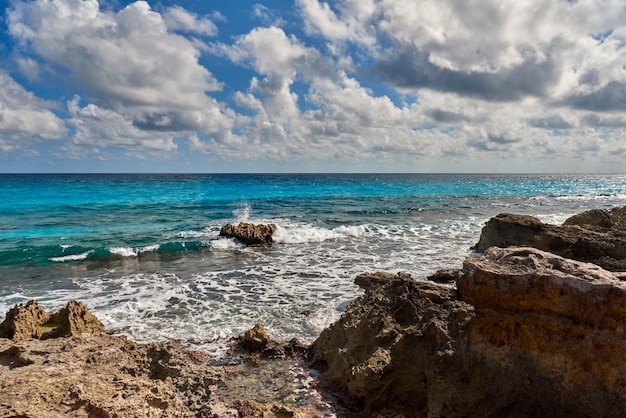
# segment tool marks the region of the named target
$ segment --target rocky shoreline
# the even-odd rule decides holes
[[[475,248],[483,255],[467,258],[461,270],[443,270],[433,275],[430,282],[415,281],[407,274],[376,273],[359,275],[355,281],[366,292],[350,304],[345,313],[308,348],[294,340],[284,344],[270,340],[260,323],[234,344],[232,365],[217,365],[203,353],[188,350],[179,342],[137,344],[122,336],[108,335],[81,303],[72,302],[56,313],[45,312],[34,302],[12,309],[0,327],[0,417],[90,416],[97,417],[298,417],[333,416],[344,417],[581,416],[617,417],[626,414],[626,273],[626,207],[591,211],[572,217],[561,226],[548,225],[525,215],[502,214],[488,221]],[[279,388],[260,396],[253,380],[273,377],[287,385],[289,381],[302,381],[278,396]],[[246,235],[256,235],[250,226],[245,225]],[[295,395],[300,402],[289,403]],[[260,234],[267,238],[267,227]]]

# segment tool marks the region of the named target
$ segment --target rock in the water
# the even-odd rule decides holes
[[[0,337],[18,340],[34,338],[39,339],[74,336],[85,333],[96,334],[105,332],[105,327],[81,302],[71,301],[56,313],[47,312],[40,306],[36,300],[31,300],[25,306],[21,304],[17,305],[8,312],[5,319],[0,325]]]
[[[261,323],[257,323],[254,327],[246,331],[243,338],[242,343],[244,347],[253,352],[258,352],[262,351],[268,347],[271,341],[264,327]]]
[[[561,226],[546,224],[531,216],[508,214],[501,214],[490,219],[483,228],[479,241],[473,248],[481,253],[490,247],[528,246],[551,252],[567,258],[593,263],[611,271],[626,271],[626,231],[623,220],[625,208],[618,208],[611,211],[591,211],[572,217]]]
[[[304,354],[306,347],[300,341],[295,338],[285,343],[278,342],[271,339],[264,328],[263,324],[257,323],[254,327],[246,331],[241,339],[240,337],[239,343],[245,352],[255,355],[265,357],[293,357]]]
[[[277,230],[277,226],[274,224],[254,224],[241,222],[236,226],[231,224],[227,224],[222,227],[220,231],[220,236],[232,237],[249,246],[271,246],[273,242],[272,234]]]
[[[323,369],[322,383],[344,390],[353,412],[386,410],[407,416],[437,417],[442,416],[621,416],[626,409],[626,347],[624,340],[626,324],[626,284],[612,273],[592,264],[579,262],[531,248],[491,248],[479,258],[467,258],[457,283],[458,289],[395,277],[378,286],[370,287],[363,296],[352,302],[339,321],[323,332],[312,347],[317,365]]]

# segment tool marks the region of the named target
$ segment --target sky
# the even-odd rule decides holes
[[[137,1],[109,0],[0,0],[0,172],[534,172],[595,173],[626,172],[626,3],[622,0],[270,0]]]

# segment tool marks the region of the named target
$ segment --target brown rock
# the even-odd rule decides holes
[[[458,289],[396,277],[379,286],[372,287],[350,305],[340,320],[324,331],[312,346],[316,364],[323,372],[321,381],[324,387],[342,390],[346,395],[344,400],[353,413],[435,417],[446,416],[621,416],[626,407],[626,345],[624,341],[626,318],[626,285],[613,274],[595,265],[566,259],[534,248],[491,248],[481,258],[467,258],[457,283]]]
[[[611,229],[626,230],[626,207],[617,207],[609,210],[597,209],[593,209],[573,216],[567,219],[562,225],[575,225],[587,227],[597,227]]]
[[[227,224],[222,227],[219,236],[234,237],[244,244],[250,246],[270,246],[273,242],[272,234],[276,231],[277,227],[275,224],[261,224],[257,225],[249,223],[240,222],[237,226],[231,224]]]
[[[19,304],[14,307],[7,313],[4,321],[0,325],[0,338],[6,338],[18,340],[34,338],[40,338],[44,331],[42,329],[43,324],[47,322],[52,314],[47,312],[40,306],[36,300],[31,300],[25,305]]]
[[[258,352],[262,351],[268,347],[271,341],[264,327],[261,323],[257,323],[253,328],[246,331],[242,340],[243,346],[250,351],[254,352]]]
[[[215,396],[216,387],[221,375],[221,368],[210,367],[202,363],[176,343],[152,344],[137,344],[123,337],[104,334],[96,335],[83,334],[66,338],[42,340],[25,340],[19,341],[0,339],[0,416],[48,417],[53,416],[92,417],[238,417],[237,412],[220,403]]]
[[[43,339],[79,335],[83,333],[97,334],[105,332],[105,327],[81,302],[71,301],[67,303],[65,307],[54,313],[47,312],[41,308],[36,300],[31,300],[25,306],[18,304],[7,313],[5,320],[0,325],[0,337],[17,340],[34,338]]]
[[[49,320],[42,326],[45,328],[52,328],[41,336],[41,339],[61,337],[66,337],[85,333],[92,334],[105,333],[105,328],[98,318],[89,311],[81,302],[75,301],[69,301],[66,306],[51,316]]]
[[[437,411],[435,396],[445,389],[441,376],[444,368],[457,369],[453,355],[461,339],[459,335],[469,335],[467,327],[473,315],[473,307],[456,299],[456,292],[451,288],[415,281],[399,275],[381,285],[369,288],[366,293],[348,306],[347,310],[338,321],[322,332],[312,347],[316,366],[325,369],[321,379],[326,387],[336,386],[348,392],[353,412],[373,411],[391,405],[396,405],[396,412],[418,417],[429,409]]]
[[[623,226],[622,216],[625,209],[619,208],[613,211],[591,211],[571,218],[562,226],[546,224],[531,216],[508,214],[500,214],[488,221],[482,231],[479,242],[473,248],[481,253],[490,247],[528,246],[551,252],[567,258],[593,263],[611,271],[626,271],[626,230]],[[599,225],[612,225],[608,228],[597,226]]]
[[[278,342],[271,339],[268,335],[262,323],[257,323],[254,327],[246,331],[243,337],[239,339],[239,343],[244,352],[240,353],[246,358],[246,353],[258,356],[278,358],[279,357],[294,357],[302,355],[306,352],[307,348],[300,341],[295,338],[285,343]],[[236,346],[234,352],[239,351]]]

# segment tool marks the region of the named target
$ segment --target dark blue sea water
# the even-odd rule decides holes
[[[108,329],[119,331],[141,341],[178,338],[217,353],[230,337],[262,321],[276,339],[296,337],[308,342],[339,315],[349,301],[361,292],[352,282],[356,274],[375,270],[408,272],[420,280],[440,268],[459,267],[480,234],[481,226],[492,216],[504,212],[531,214],[546,222],[558,223],[583,210],[626,205],[626,175],[374,175],[0,175],[0,312],[35,297],[48,309],[56,309],[70,299],[81,300],[102,319]],[[276,244],[270,248],[244,248],[233,240],[217,237],[222,224],[241,221],[277,223]]]

